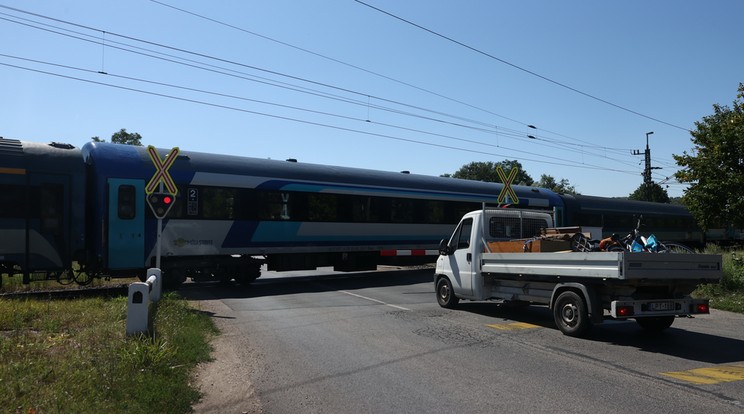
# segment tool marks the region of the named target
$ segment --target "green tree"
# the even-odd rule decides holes
[[[646,201],[662,203],[670,203],[671,201],[667,191],[661,185],[652,182],[650,185],[642,184],[632,193],[630,194],[629,199],[631,200]]]
[[[571,185],[568,179],[563,178],[559,181],[556,181],[556,179],[550,175],[542,174],[539,181],[533,184],[533,186],[542,188],[546,188],[557,193],[568,194],[577,194],[575,187]]]
[[[111,141],[112,143],[125,144],[127,145],[142,146],[141,140],[142,136],[138,133],[130,133],[126,131],[123,127],[121,130],[112,134]],[[93,142],[104,142],[106,141],[96,136],[91,138]]]
[[[518,172],[511,184],[531,186],[535,181],[524,171],[521,164],[516,160],[505,160],[497,163],[491,162],[472,162],[461,167],[458,171],[451,175],[451,177],[457,178],[490,182],[497,182],[501,183],[502,181],[497,172],[497,168],[501,167],[504,173],[508,177],[513,168],[518,168]]]
[[[703,228],[733,225],[738,228],[744,227],[744,84],[739,83],[737,98],[731,107],[713,104],[714,113],[695,123],[696,129],[691,134],[694,147],[690,153],[686,151],[681,155],[674,155],[675,160],[682,169],[674,175],[679,182],[691,184],[684,192],[683,202]]]

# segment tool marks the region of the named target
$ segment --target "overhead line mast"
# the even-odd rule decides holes
[[[653,184],[652,175],[652,170],[657,169],[662,169],[659,167],[651,167],[651,154],[649,144],[649,136],[655,133],[651,131],[646,133],[646,147],[644,152],[645,164],[644,170],[642,174],[641,174],[644,178],[644,190],[648,199],[650,199],[651,193],[651,185]],[[641,155],[640,150],[635,150],[631,153],[634,155]]]

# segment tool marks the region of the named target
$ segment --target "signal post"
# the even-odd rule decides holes
[[[161,252],[162,224],[162,220],[168,213],[173,206],[178,189],[168,171],[177,157],[180,151],[178,147],[174,147],[162,161],[156,149],[149,145],[147,149],[151,159],[156,168],[156,172],[145,188],[147,196],[145,198],[153,213],[158,220],[157,225],[156,254],[156,268],[160,270]]]

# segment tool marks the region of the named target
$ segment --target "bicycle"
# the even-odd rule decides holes
[[[581,233],[577,233],[570,239],[572,251],[579,252],[594,252],[601,251],[616,252],[620,251],[662,253],[685,253],[696,254],[694,250],[682,244],[674,242],[662,242],[656,238],[653,234],[646,238],[641,235],[640,229],[642,216],[638,217],[636,227],[628,233],[625,237],[621,238],[616,234],[601,240],[590,240]]]
[[[610,238],[604,239],[599,243],[600,250],[611,251],[648,252],[655,253],[683,253],[696,254],[696,251],[682,244],[674,242],[663,242],[659,240],[653,234],[646,238],[642,236],[640,231],[642,216],[638,216],[636,227],[627,234],[622,240],[617,234],[613,234]],[[603,249],[602,242],[607,242],[607,246]]]

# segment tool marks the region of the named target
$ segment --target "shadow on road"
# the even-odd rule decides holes
[[[411,285],[432,282],[431,292],[433,296],[433,269],[420,270],[399,270],[364,272],[345,274],[334,273],[334,274],[311,276],[299,276],[265,279],[259,279],[250,285],[244,286],[228,283],[192,283],[186,284],[179,290],[179,294],[189,300],[226,299],[236,299],[288,295],[304,293],[314,293],[367,288]]]
[[[697,332],[673,326],[667,330],[657,333],[650,333],[642,330],[634,320],[607,320],[602,324],[594,326],[585,338],[573,338],[561,335],[561,339],[556,341],[556,345],[576,341],[591,341],[610,345],[634,348],[640,351],[667,355],[689,360],[713,364],[740,362],[744,359],[744,341],[739,339]],[[463,303],[459,305],[460,310],[493,318],[495,324],[509,322],[524,322],[553,330],[560,334],[553,320],[552,311],[545,306],[515,306],[507,304],[489,303]],[[674,323],[680,326],[681,317]]]

